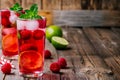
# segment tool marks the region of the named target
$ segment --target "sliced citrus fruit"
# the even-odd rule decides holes
[[[57,49],[65,49],[69,43],[68,42],[67,40],[61,37],[55,36],[53,36],[51,40],[52,40],[52,42],[53,46]]]
[[[17,43],[18,39],[17,41],[17,35],[13,34],[9,34],[4,36],[3,36],[2,40],[2,44],[3,50],[7,51],[8,52],[17,52],[18,50],[18,41]]]
[[[28,50],[28,51],[21,52],[19,58],[19,63],[21,68],[24,68],[28,70],[32,70],[36,69],[41,68],[43,64],[41,63],[43,63],[43,59],[40,53],[36,51],[32,50]]]

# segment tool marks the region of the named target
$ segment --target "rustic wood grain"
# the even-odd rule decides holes
[[[103,10],[105,11],[98,10],[94,11],[96,10],[69,10],[71,11],[67,10],[61,10],[63,11],[59,10],[54,10],[53,14],[54,16],[53,15],[53,20],[54,24],[60,25],[64,25],[77,26],[85,26],[83,27],[88,26],[120,26],[120,12],[118,11],[113,11]]]
[[[21,0],[14,0],[13,6],[15,3],[19,3],[21,6]]]
[[[16,3],[17,3],[21,4],[21,0],[1,0],[0,3],[0,9],[8,9],[14,5]]]
[[[22,0],[22,7],[25,9],[31,8],[29,7],[33,4],[38,4],[38,8],[40,11],[41,7],[41,0]]]
[[[109,49],[109,52],[110,50],[112,54],[115,55],[119,55],[120,49],[119,50],[120,44],[120,38],[116,35],[117,34],[113,32],[108,29],[100,30],[102,29],[95,29],[99,31],[98,32],[102,39],[104,44],[108,46],[105,46]],[[108,45],[108,44],[109,44],[110,45]]]
[[[110,0],[108,3],[107,1],[108,5],[108,9],[111,10],[115,10],[117,6],[117,2],[118,3],[120,2],[117,0]]]
[[[115,10],[119,10],[120,8],[119,3],[120,5],[120,1],[118,0],[103,0],[102,3],[102,9],[106,9]]]
[[[0,3],[1,9],[5,9],[10,7],[10,5],[11,7],[14,2],[13,0],[9,1],[10,0],[2,0],[0,1],[1,5]]]
[[[90,0],[81,0],[81,4],[79,5],[81,5],[81,9],[86,10],[90,8]]]
[[[99,34],[93,29],[86,29],[84,30],[87,35],[89,34],[89,36],[88,36],[90,40],[94,46],[100,56],[105,60],[106,64],[110,66],[113,70],[114,73],[115,71],[116,75],[119,75],[120,74],[119,71],[120,73],[119,69],[120,67],[119,66],[119,62],[120,62],[119,58],[118,58],[114,55],[119,53],[116,53],[117,52],[115,51],[111,51],[108,47],[110,45],[107,45],[111,43],[112,42],[108,42],[108,44],[105,44],[103,41],[103,40]],[[106,40],[107,39],[109,38],[107,38],[108,36],[104,36]],[[119,80],[119,76],[117,76],[118,80]],[[116,58],[117,58],[117,62],[116,63]],[[110,37],[112,38],[110,35],[109,36]],[[118,51],[120,50],[116,50]],[[114,53],[112,52],[116,52]]]
[[[112,28],[112,31],[118,36],[120,36],[120,28]]]
[[[102,6],[102,0],[91,0],[91,7],[89,7],[95,10],[101,10]]]
[[[61,8],[61,0],[48,0],[50,1],[47,0],[43,0],[43,4],[42,2],[43,6],[43,10],[60,10]]]
[[[93,80],[97,80],[95,79],[98,77],[102,79],[105,79],[106,77],[110,79],[110,80],[114,80],[114,78],[107,77],[107,75],[108,77],[107,72],[111,71],[109,72],[112,72],[109,67],[108,67],[104,61],[104,60],[99,57],[94,49],[94,48],[89,42],[82,31],[79,29],[80,30],[75,29],[77,30],[73,33],[77,33],[77,35],[74,35],[73,38],[74,40],[73,41],[78,43],[74,43],[78,45],[77,46],[81,54],[82,57],[83,55],[84,63],[85,66],[80,69],[76,69],[76,73],[78,73],[83,72],[87,74],[88,77],[89,75],[89,79]],[[90,75],[94,75],[94,77],[92,76]],[[78,37],[79,39],[80,40],[77,39]],[[99,75],[101,75],[101,76],[97,76]],[[104,77],[101,77],[102,75]]]
[[[94,10],[120,10],[120,0],[48,0],[50,1],[46,0],[0,0],[1,5],[0,6],[2,8],[7,8],[11,6],[12,5],[17,2],[21,4],[23,4],[21,5],[25,8],[28,8],[31,4],[36,3],[39,5],[39,9],[50,10],[82,10],[80,9],[85,10],[89,9]]]
[[[22,7],[25,9],[31,8],[29,7],[33,4],[38,4],[38,8],[40,9],[41,3],[40,5],[40,0],[22,0]]]
[[[61,2],[62,6],[61,4],[62,10],[72,10],[81,9],[80,1],[82,0],[62,0],[62,4]]]
[[[104,39],[104,44],[108,46],[105,47],[107,47],[107,49],[112,53],[109,53],[113,56],[113,60],[110,58],[114,63],[114,64],[110,64],[110,62],[107,63],[113,67],[115,68],[112,70],[117,71],[118,71],[117,75],[119,75],[120,73],[120,71],[115,69],[117,68],[115,67],[117,67],[118,70],[120,68],[120,63],[119,65],[120,59],[119,55],[120,55],[119,53],[120,51],[119,47],[120,49],[120,38],[116,35],[117,34],[107,29],[103,29],[105,30],[99,30],[99,31],[101,35],[102,36],[103,36],[105,40]],[[117,65],[115,66],[113,65]],[[106,36],[108,37],[105,37]],[[109,44],[110,45],[108,45],[108,44]],[[107,59],[106,60],[107,62]]]

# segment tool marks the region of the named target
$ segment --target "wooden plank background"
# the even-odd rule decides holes
[[[39,9],[42,10],[79,10],[83,9],[98,10],[120,10],[120,0],[0,0],[0,7],[1,9],[5,8],[9,8],[10,7],[15,3],[17,2],[21,4],[24,8],[28,8],[31,4],[35,3],[39,5]]]
[[[91,26],[118,26],[116,27],[120,26],[120,11],[116,11],[100,10],[61,10],[63,11],[59,10],[54,10],[54,22],[53,20],[54,24],[56,24],[61,26],[65,25],[74,26],[78,27],[76,26],[82,26],[86,27]]]

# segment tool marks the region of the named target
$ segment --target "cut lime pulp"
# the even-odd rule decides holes
[[[51,40],[51,41],[53,45],[56,49],[65,49],[69,43],[68,42],[67,40],[61,37],[55,36],[53,36]]]

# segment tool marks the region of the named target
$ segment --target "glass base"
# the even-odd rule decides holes
[[[20,71],[19,75],[20,73],[20,76],[33,78],[42,76],[43,75],[43,71],[39,71],[38,72],[27,74],[21,73]]]
[[[13,55],[15,56],[2,56],[3,59],[10,60],[18,60],[18,55]]]

